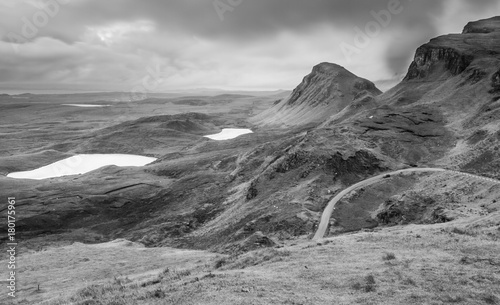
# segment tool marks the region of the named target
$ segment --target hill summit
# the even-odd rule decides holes
[[[329,117],[338,113],[356,100],[368,96],[376,96],[382,93],[372,82],[357,76],[350,72],[340,65],[325,62],[314,66],[311,73],[305,77],[301,83],[294,89],[290,96],[276,104],[275,106],[253,118],[254,123],[269,125],[297,125],[322,122]]]

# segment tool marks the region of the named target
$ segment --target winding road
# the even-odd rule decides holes
[[[493,179],[485,177],[470,174],[457,171],[444,169],[440,168],[410,168],[382,174],[381,174],[362,181],[355,184],[349,187],[342,191],[338,194],[329,202],[327,206],[323,212],[320,223],[316,232],[312,240],[317,240],[323,238],[326,232],[330,219],[332,213],[337,203],[341,199],[346,195],[352,191],[357,189],[371,185],[380,181],[387,177],[392,175],[396,175],[401,173],[416,172],[447,172],[445,171],[456,173],[470,177],[484,180],[495,183],[500,184],[500,181]]]

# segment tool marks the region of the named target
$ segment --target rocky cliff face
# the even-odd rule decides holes
[[[476,59],[496,57],[500,54],[500,46],[493,41],[500,39],[500,17],[492,18],[468,23],[465,27],[462,34],[455,34],[438,37],[417,49],[414,60],[409,69],[404,81],[410,81],[416,79],[428,78],[433,76],[437,77],[447,73],[453,76],[463,73]]]
[[[442,72],[436,70],[441,69],[447,71],[453,75],[457,75],[461,73],[470,65],[474,58],[471,54],[464,54],[452,48],[441,47],[432,45],[425,45],[419,48],[418,47],[415,58],[410,67],[407,75],[405,78],[406,81],[425,78],[429,76],[434,72]]]
[[[491,18],[468,23],[461,34],[455,34],[438,37],[417,49],[414,59],[403,82],[379,97],[378,103],[393,107],[392,111],[404,109],[406,113],[416,114],[418,107],[425,107],[428,113],[443,114],[437,128],[433,124],[437,122],[427,122],[417,125],[418,129],[428,124],[431,131],[439,130],[448,132],[446,138],[456,139],[455,145],[449,146],[439,161],[443,167],[456,167],[483,175],[496,176],[500,168],[500,162],[496,162],[500,156],[500,144],[495,134],[500,127],[500,17]],[[385,114],[379,120],[377,116],[370,120],[363,120],[361,126],[382,129],[382,127],[400,128],[387,118],[388,112],[378,111]],[[375,118],[383,123],[378,125]]]

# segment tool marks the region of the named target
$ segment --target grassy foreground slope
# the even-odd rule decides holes
[[[262,249],[235,256],[214,255],[207,252],[176,252],[170,249],[151,249],[128,247],[122,242],[119,248],[76,245],[24,256],[24,267],[31,277],[40,279],[42,274],[47,281],[41,283],[41,291],[37,293],[35,282],[27,287],[17,304],[183,304],[426,304],[499,304],[500,288],[500,244],[497,238],[478,226],[477,217],[464,221],[428,226],[414,225],[381,229],[331,237],[318,244],[305,239],[291,241],[283,247]],[[486,223],[498,229],[498,212],[480,220],[482,228]],[[99,261],[85,261],[98,250],[102,255]],[[72,258],[69,266],[56,263],[70,254]],[[102,280],[112,261],[114,266],[107,280]],[[41,297],[54,297],[42,303],[33,302]],[[156,269],[145,273],[145,266]],[[132,260],[122,262],[126,255]],[[49,264],[53,264],[51,268],[40,268]],[[58,298],[62,291],[66,293]]]

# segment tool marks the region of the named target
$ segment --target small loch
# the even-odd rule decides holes
[[[134,155],[120,154],[82,154],[73,156],[39,168],[28,171],[14,172],[7,175],[8,178],[23,179],[32,179],[39,180],[73,175],[84,174],[102,167],[112,165],[123,167],[137,167],[144,166],[153,162],[156,161],[156,158]]]
[[[247,134],[253,133],[254,132],[250,129],[245,129],[229,128],[225,128],[227,129],[223,129],[220,133],[211,135],[203,136],[210,139],[219,141],[224,140],[228,140],[236,138],[242,135]]]

